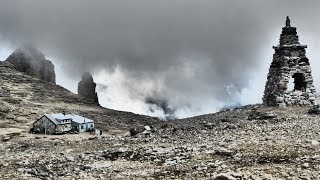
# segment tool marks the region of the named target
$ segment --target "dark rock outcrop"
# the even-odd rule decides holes
[[[316,106],[311,107],[308,112],[308,113],[313,114],[320,114],[320,105],[314,105]]]
[[[98,97],[96,91],[96,84],[93,80],[93,78],[91,74],[87,72],[83,74],[82,79],[79,83],[78,86],[78,93],[79,95],[84,97],[88,99],[90,99],[97,103],[99,103],[98,101]]]
[[[6,60],[8,62],[12,64],[18,71],[26,73],[28,75],[36,77],[45,81],[50,82],[55,84],[56,83],[55,78],[55,73],[54,66],[52,62],[48,60],[46,60],[44,54],[37,49],[33,47],[29,46],[24,46],[14,51]]]

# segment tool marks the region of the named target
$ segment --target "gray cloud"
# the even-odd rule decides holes
[[[272,56],[271,43],[277,43],[278,36],[274,37],[275,32],[279,34],[286,15],[291,15],[293,25],[298,24],[298,32],[303,27],[302,31],[313,34],[320,30],[320,26],[316,25],[316,18],[320,16],[317,8],[320,4],[318,1],[268,1],[246,0],[241,1],[223,0],[136,0],[132,1],[124,0],[113,0],[89,1],[83,0],[53,1],[31,0],[25,1],[13,0],[0,2],[0,35],[3,46],[9,45],[16,46],[26,42],[35,44],[43,50],[46,55],[57,57],[58,63],[63,63],[68,76],[73,77],[80,77],[84,71],[98,72],[105,69],[110,75],[117,67],[121,67],[121,71],[128,80],[123,87],[130,89],[130,97],[143,100],[147,97],[155,96],[159,99],[165,99],[175,110],[183,107],[197,109],[200,103],[217,102],[232,103],[237,100],[236,94],[248,86],[249,80],[256,71],[262,68],[261,62],[272,60],[262,56],[267,53],[262,52],[266,47],[270,48],[268,52]],[[142,91],[139,85],[146,81],[151,81],[152,87]]]

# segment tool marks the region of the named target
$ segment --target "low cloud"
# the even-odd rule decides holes
[[[77,83],[83,72],[90,71],[100,85],[98,91],[102,105],[111,108],[164,117],[168,114],[172,114],[176,117],[183,117],[212,112],[228,105],[260,102],[265,81],[268,67],[271,62],[273,52],[270,46],[278,44],[278,38],[287,15],[292,16],[292,24],[298,27],[298,32],[301,37],[300,41],[314,47],[318,47],[320,25],[317,24],[319,1],[311,1],[305,2],[294,0],[277,1],[273,0],[264,2],[252,0],[238,1],[194,0],[179,0],[175,1],[167,0],[158,1],[154,0],[138,0],[132,1],[120,0],[88,1],[82,0],[56,1],[31,0],[27,1],[11,0],[0,3],[0,47],[7,48],[17,47],[24,43],[32,43],[41,49],[55,63],[58,70],[57,77],[58,82],[68,82],[68,88],[75,89],[71,82]],[[307,51],[316,74],[320,71],[317,67],[317,50],[313,48]],[[172,112],[167,112],[157,100],[163,101]],[[157,102],[153,103],[146,101],[150,96]],[[319,77],[315,74],[315,80],[320,81]]]

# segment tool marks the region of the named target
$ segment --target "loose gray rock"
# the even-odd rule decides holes
[[[304,163],[302,166],[302,168],[307,169],[310,167],[309,163]]]
[[[225,173],[222,173],[217,175],[212,179],[217,180],[236,180],[236,178],[235,178],[230,175]]]

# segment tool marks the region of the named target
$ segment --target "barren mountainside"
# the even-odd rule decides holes
[[[46,113],[52,113],[65,111],[68,113],[75,113],[89,117],[97,121],[98,127],[100,123],[100,128],[112,129],[116,127],[118,129],[127,129],[131,126],[143,124],[147,122],[153,122],[157,119],[141,115],[136,115],[131,113],[116,111],[101,107],[92,100],[84,98],[70,92],[61,86],[46,82],[37,78],[29,76],[23,73],[19,72],[8,62],[0,61],[0,85],[1,99],[0,104],[1,116],[0,127],[12,127],[27,130],[36,119],[38,117]]]
[[[156,118],[108,109],[99,106],[94,102],[74,94],[60,86],[34,78],[19,72],[8,62],[0,62],[0,179],[224,179],[320,179],[320,127],[319,116],[308,113],[309,107],[265,107],[261,105],[250,105],[233,109],[227,109],[221,112],[183,119],[168,121],[161,121]],[[28,131],[33,121],[42,114],[60,112],[64,110],[70,113],[75,113],[95,120],[98,127],[104,130],[102,137],[96,137],[87,133],[77,134],[53,135],[30,134]],[[153,131],[150,137],[144,137],[141,133],[131,137],[129,131],[132,127],[137,129],[145,125],[152,125]]]

